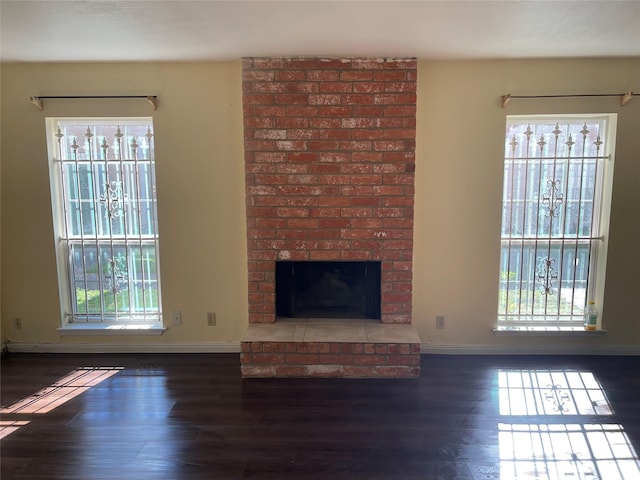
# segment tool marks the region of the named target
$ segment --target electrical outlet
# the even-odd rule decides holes
[[[445,329],[445,316],[441,315],[437,315],[439,316],[436,316],[436,329]]]
[[[182,324],[182,320],[181,311],[173,311],[171,315],[172,320],[172,324],[175,326],[178,326]]]
[[[14,328],[17,330],[21,330],[22,328],[22,322],[21,318],[15,318],[14,321]]]
[[[207,325],[210,326],[216,326],[216,314],[213,312],[208,312],[207,315]]]

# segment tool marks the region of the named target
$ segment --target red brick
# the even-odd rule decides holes
[[[249,84],[251,92],[258,93],[285,93],[285,83],[281,82],[253,82]]]
[[[319,91],[319,84],[312,82],[287,82],[285,88],[286,92],[291,93],[315,93]]]
[[[417,60],[414,58],[407,58],[403,59],[386,59],[384,65],[384,69],[406,69],[411,71],[415,71],[417,67]]]
[[[293,130],[287,130],[286,135],[287,140],[300,140],[317,139],[321,136],[317,130],[305,129],[295,129]]]
[[[320,106],[318,113],[320,117],[347,117],[352,115],[352,111],[351,107],[347,106]]]
[[[254,81],[273,81],[275,77],[273,70],[244,70],[242,76],[243,81],[247,82]]]
[[[338,94],[309,94],[309,105],[340,105],[342,98],[342,96]]]
[[[339,251],[309,251],[309,259],[316,261],[332,261],[341,259]]]
[[[347,228],[351,226],[352,219],[334,218],[321,218],[318,224],[319,228],[324,229],[338,229]]]
[[[382,82],[353,82],[353,89],[354,93],[370,93],[385,92],[385,84]]]
[[[396,82],[405,82],[407,79],[407,72],[400,70],[389,71],[385,70],[386,71],[377,71],[373,73],[373,77],[375,81]]]
[[[351,152],[351,160],[354,162],[371,162],[373,163],[381,161],[384,157],[385,154],[381,152],[372,152],[368,151],[366,152]]]
[[[310,70],[306,72],[307,80],[316,81],[335,81],[339,79],[339,74],[337,71],[327,70]]]
[[[252,63],[253,68],[258,69],[270,70],[271,69],[280,69],[284,68],[284,60],[280,58],[268,58],[254,57],[249,59]]]
[[[371,150],[373,145],[371,141],[341,141],[339,145],[340,150],[347,151],[366,151]]]
[[[373,79],[373,72],[366,70],[357,70],[353,71],[346,71],[340,72],[340,80],[345,82],[362,81],[367,81]]]
[[[347,140],[351,139],[352,133],[350,130],[340,129],[333,129],[329,130],[320,130],[319,135],[320,139],[327,140]]]
[[[335,164],[339,169],[340,172],[347,174],[371,174],[373,169],[371,163],[344,163],[340,164]]]
[[[275,122],[277,128],[286,129],[302,128],[306,128],[310,126],[310,119],[302,117],[276,117]]]
[[[320,83],[319,90],[322,93],[342,93],[351,92],[353,88],[353,84],[350,82],[324,82]]]
[[[357,129],[353,131],[352,136],[354,140],[378,140],[383,139],[384,135],[384,131],[379,129],[373,130],[365,130]]]
[[[339,145],[338,141],[330,140],[326,140],[322,141],[309,141],[307,144],[308,149],[314,151],[326,151],[337,150]]]
[[[384,84],[384,92],[416,92],[417,88],[416,82],[398,82],[396,83],[388,82]]]
[[[370,94],[344,94],[342,97],[342,103],[345,105],[366,105],[374,103],[374,96]]]
[[[313,230],[317,229],[318,225],[318,219],[312,218],[292,218],[287,220],[287,228],[294,229],[300,229]]]
[[[309,169],[310,173],[323,174],[334,173],[338,173],[341,171],[340,164],[333,164],[322,163],[318,164],[311,165]]]
[[[389,355],[388,358],[389,364],[400,365],[420,365],[420,357],[417,355]]]
[[[296,352],[299,353],[318,353],[319,349],[318,345],[317,343],[309,342],[299,342],[301,343],[296,343]]]
[[[384,132],[384,139],[415,139],[416,133],[415,129],[385,129]]]
[[[314,162],[318,160],[318,154],[314,152],[294,152],[286,154],[288,161],[297,163],[304,162]],[[295,172],[290,173],[304,173],[300,171]]]
[[[354,365],[381,365],[385,364],[386,358],[384,355],[368,354],[363,355],[358,355],[354,356]],[[365,350],[366,352],[366,345]]]
[[[373,141],[373,149],[376,151],[398,151],[406,149],[406,145],[404,140],[382,140],[378,141]]]
[[[342,118],[340,127],[344,128],[371,128],[376,127],[376,119],[368,117],[362,117],[358,118]]]
[[[285,359],[287,364],[313,364],[318,363],[318,353],[287,353]]]
[[[308,174],[310,161],[303,163],[283,163],[277,164],[275,170],[280,174],[284,174],[288,175],[295,174]],[[288,162],[292,162],[294,157],[298,155],[309,155],[313,156],[313,153],[293,152],[289,154],[288,153],[287,158]]]
[[[274,95],[268,94],[244,94],[243,97],[243,105],[269,105],[273,104],[275,99]]]
[[[244,124],[245,128],[273,128],[276,126],[276,122],[275,118],[265,117],[244,117]]]
[[[392,116],[396,117],[399,116],[410,117],[414,117],[416,113],[416,107],[413,105],[389,105],[384,108],[384,116]]]
[[[337,128],[341,127],[341,118],[323,118],[313,118],[309,119],[309,126],[312,128],[328,129],[333,128]]]
[[[286,109],[286,115],[290,117],[313,117],[317,116],[318,108],[314,106],[287,106]]]
[[[385,60],[383,59],[352,59],[352,69],[358,69],[375,70],[384,68]]]
[[[374,252],[370,251],[347,250],[342,252],[340,259],[344,261],[369,261],[374,260]]]
[[[274,367],[274,371],[273,375],[264,375],[264,377],[271,377],[275,376],[280,377],[304,377],[308,376],[308,370],[306,366],[302,366],[278,365]]]
[[[278,151],[295,151],[306,150],[307,144],[305,141],[297,140],[282,140],[280,141],[275,141],[275,146]]]
[[[255,152],[255,161],[259,163],[262,162],[272,162],[276,163],[280,162],[284,162],[287,158],[285,153],[277,152]]]
[[[275,103],[279,104],[294,105],[309,105],[309,95],[305,94],[284,93],[282,94],[277,94],[275,97]]]
[[[351,226],[356,229],[379,229],[382,225],[382,219],[376,218],[355,218],[351,220]]]

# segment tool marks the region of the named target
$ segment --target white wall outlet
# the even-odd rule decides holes
[[[439,316],[436,316],[436,329],[444,329],[445,327],[445,316],[441,315],[437,315]]]
[[[171,315],[172,321],[172,325],[177,326],[182,325],[182,318],[181,311],[173,311]]]
[[[208,312],[207,315],[207,325],[210,326],[216,326],[216,314],[213,312]]]
[[[14,328],[17,330],[21,330],[22,328],[22,322],[21,318],[15,318],[14,321]]]

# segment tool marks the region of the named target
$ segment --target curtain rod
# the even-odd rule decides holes
[[[619,93],[591,94],[567,94],[545,95],[515,95],[507,94],[500,96],[502,108],[505,108],[511,99],[521,99],[544,98],[561,98],[584,97],[620,97],[620,105],[625,106],[630,101],[633,96],[638,96],[640,94],[631,92]]]
[[[157,95],[91,95],[89,96],[34,96],[30,97],[30,101],[40,110],[43,110],[43,100],[46,99],[146,99],[152,106],[153,110],[157,110]]]

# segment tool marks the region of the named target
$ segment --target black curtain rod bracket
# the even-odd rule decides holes
[[[30,97],[30,101],[40,110],[43,111],[43,100],[46,99],[146,99],[151,104],[153,111],[157,110],[158,99],[157,95],[148,95],[150,96],[142,95],[99,95],[97,96],[34,96]]]
[[[563,98],[586,97],[620,97],[620,106],[625,106],[632,98],[634,96],[640,95],[640,94],[629,91],[624,93],[587,94],[568,94],[546,95],[516,95],[506,94],[501,96],[501,104],[502,108],[505,108],[511,99],[523,99],[546,98]]]

